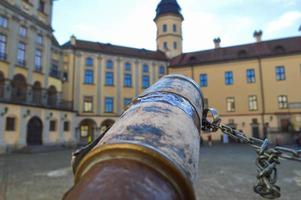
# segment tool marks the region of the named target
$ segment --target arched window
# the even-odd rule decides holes
[[[148,73],[149,71],[149,66],[146,64],[144,64],[143,67],[143,73]]]
[[[0,99],[4,97],[4,92],[5,80],[3,72],[0,71]]]
[[[113,69],[114,68],[114,64],[112,60],[107,60],[106,64],[106,68],[109,69]]]
[[[93,58],[89,57],[88,58],[87,57],[85,62],[86,66],[93,66],[94,60],[93,62]]]
[[[33,102],[37,104],[41,104],[42,102],[42,87],[40,82],[38,81],[36,81],[33,85],[32,90],[33,98]]]
[[[12,100],[20,102],[21,100],[21,102],[26,100],[27,92],[27,86],[26,79],[22,74],[18,74],[16,75],[15,75],[11,83],[12,91]]]
[[[52,85],[52,86],[49,87],[48,92],[48,105],[53,106],[55,106],[57,102],[57,91],[56,87]]]

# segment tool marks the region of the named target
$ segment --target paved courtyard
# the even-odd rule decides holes
[[[4,156],[0,156],[0,200],[34,200],[41,199],[45,200],[60,199],[65,191],[72,185],[72,175],[70,165],[70,160],[71,150],[63,150],[54,152],[30,154],[13,154]],[[206,200],[217,200],[221,199],[226,200],[251,200],[264,199],[253,193],[252,187],[255,182],[256,168],[254,163],[255,157],[255,153],[251,148],[240,145],[216,145],[210,148],[202,146],[200,156],[200,172],[197,192],[199,199]],[[279,167],[279,184],[282,190],[282,200],[300,200],[301,192],[301,163],[291,162],[283,162]]]

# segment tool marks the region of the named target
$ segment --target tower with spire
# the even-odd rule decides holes
[[[182,37],[182,23],[184,19],[181,13],[181,8],[176,0],[161,0],[157,7],[156,12],[156,16],[154,20],[156,24],[157,28],[157,49],[165,52],[168,58],[171,58],[182,54],[182,48],[183,50],[182,42],[183,38]]]

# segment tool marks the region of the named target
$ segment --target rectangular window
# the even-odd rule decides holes
[[[285,70],[284,66],[277,66],[275,69],[276,76],[276,80],[285,80],[286,79]]]
[[[41,45],[43,42],[43,36],[40,34],[38,34],[36,38],[36,43]]]
[[[164,75],[165,73],[165,67],[164,66],[160,66],[159,69],[159,73],[160,75]]]
[[[70,122],[66,121],[64,123],[64,131],[67,132],[70,130]]]
[[[8,26],[8,18],[4,17],[5,16],[0,16],[0,27],[5,28],[9,27]]]
[[[247,83],[255,83],[255,70],[253,69],[247,69],[246,74],[247,79]]]
[[[150,86],[150,82],[149,77],[148,75],[144,75],[142,78],[142,88],[145,89],[149,87]]]
[[[45,11],[45,2],[41,0],[39,2],[38,11],[42,12],[43,14]]]
[[[125,66],[125,71],[127,72],[131,72],[131,64],[130,63],[126,63]]]
[[[41,50],[37,49],[36,48],[35,57],[35,71],[41,72],[42,66],[42,54]]]
[[[287,109],[288,107],[288,97],[285,95],[282,95],[278,96],[278,105],[280,109]]]
[[[106,86],[113,86],[114,84],[114,77],[113,72],[106,72],[105,82]]]
[[[85,70],[84,80],[84,84],[93,84],[94,82],[94,74],[93,70]]]
[[[177,49],[177,42],[175,42],[173,43],[174,49]]]
[[[234,97],[228,97],[227,99],[226,97],[227,112],[235,112],[235,101]]]
[[[143,73],[149,73],[149,66],[146,64],[144,64],[143,67]]]
[[[55,120],[51,120],[49,126],[49,131],[53,131],[51,132],[56,131],[56,121]]]
[[[234,83],[233,78],[233,72],[232,71],[229,71],[225,72],[225,84],[228,85],[233,85],[233,81]]]
[[[19,36],[24,37],[28,36],[27,35],[27,28],[23,26],[20,26],[19,29]]]
[[[177,28],[176,24],[173,24],[173,32],[177,32]]]
[[[125,74],[124,77],[124,87],[132,87],[132,75],[130,74]]]
[[[168,45],[167,42],[164,42],[163,44],[163,48],[166,49],[168,49]]]
[[[132,99],[130,98],[124,98],[124,102],[123,100],[124,104],[124,107],[128,106],[132,101]]]
[[[163,32],[167,32],[167,25],[165,23],[163,26]]]
[[[0,60],[6,60],[6,50],[7,42],[6,44],[7,37],[5,35],[1,34],[0,35]]]
[[[113,113],[114,107],[114,99],[111,97],[106,97],[105,100],[105,112],[108,113]]]
[[[6,131],[15,131],[15,121],[16,121],[14,117],[7,117],[6,120]]]
[[[54,63],[53,62],[50,70],[50,76],[57,78],[60,78],[61,76],[60,72],[58,68],[58,63],[53,61]]]
[[[200,74],[200,86],[203,87],[207,87],[208,85],[208,78],[207,74]]]
[[[249,96],[249,111],[257,111],[258,110],[257,97],[258,96],[253,95],[251,96]]]
[[[20,66],[25,66],[25,49],[26,47],[24,43],[20,42],[19,42],[18,46],[17,55],[17,64]]]
[[[83,104],[84,108],[84,112],[93,112],[93,97],[84,97],[84,106]]]
[[[88,137],[89,133],[89,126],[85,125],[82,125],[80,128],[80,134],[82,138]]]

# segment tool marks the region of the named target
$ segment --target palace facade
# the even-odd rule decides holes
[[[220,47],[220,38],[214,39],[215,48],[204,51],[183,53],[182,23],[184,19],[181,9],[176,0],[160,0],[154,20],[157,26],[157,50],[138,49],[110,44],[80,40],[73,36],[65,44],[60,45],[53,36],[52,21],[53,0],[1,0],[0,6],[0,151],[4,151],[34,145],[68,145],[85,144],[91,141],[114,123],[129,103],[146,88],[168,73],[180,73],[191,77],[201,86],[206,105],[217,108],[225,123],[256,137],[263,137],[272,134],[292,138],[296,137],[301,128],[301,92],[297,91],[301,83],[301,36],[267,41],[261,41],[262,31],[254,33],[255,43],[229,47]],[[220,136],[214,133],[213,138],[219,140]]]

